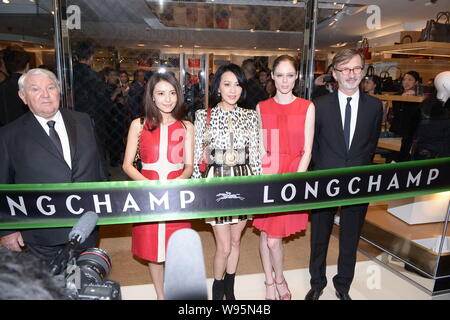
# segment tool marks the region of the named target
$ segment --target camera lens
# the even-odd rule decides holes
[[[101,283],[109,274],[111,267],[111,260],[106,252],[98,248],[90,248],[80,254],[77,260],[77,265],[84,270],[86,275],[89,275],[90,280],[94,283]]]

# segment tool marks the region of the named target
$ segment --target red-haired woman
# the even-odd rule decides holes
[[[276,89],[276,93],[274,97],[259,103],[256,110],[260,114],[263,132],[263,140],[266,153],[263,159],[263,174],[273,174],[299,172],[307,171],[311,158],[314,132],[315,112],[314,106],[310,101],[294,96],[293,91],[298,75],[298,69],[296,61],[292,56],[284,55],[279,57],[274,61],[272,75]],[[266,299],[273,300],[277,298],[281,300],[291,300],[291,294],[283,274],[283,261],[284,257],[282,239],[307,228],[308,220],[308,212],[284,212],[265,215],[258,215],[254,217],[253,225],[261,231],[260,242],[260,251],[266,282]]]

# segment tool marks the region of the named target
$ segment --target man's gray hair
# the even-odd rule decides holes
[[[344,62],[348,62],[350,60],[355,56],[359,56],[361,59],[362,67],[366,66],[365,65],[365,58],[363,54],[358,50],[354,49],[345,49],[339,52],[333,57],[332,64],[333,69],[336,69],[338,65]]]
[[[57,87],[59,92],[61,91],[60,88],[59,82],[57,78],[54,73],[46,69],[38,68],[34,68],[25,73],[20,77],[18,81],[19,89],[22,92],[24,92],[24,84],[27,76],[32,75],[43,75],[54,81]]]

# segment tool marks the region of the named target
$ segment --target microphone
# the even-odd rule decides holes
[[[82,216],[74,226],[70,232],[68,237],[69,243],[65,245],[65,246],[52,261],[50,264],[51,269],[51,273],[54,275],[61,273],[67,265],[68,261],[70,261],[73,257],[74,250],[89,237],[96,225],[99,217],[95,212],[89,211]]]
[[[207,288],[203,252],[201,242],[198,233],[191,229],[181,229],[172,234],[168,243],[165,265],[164,282],[164,295],[167,300],[207,300]]]
[[[69,234],[69,242],[75,239],[79,242],[78,244],[82,243],[87,239],[94,229],[96,225],[99,218],[95,212],[89,211],[82,216],[74,226]]]

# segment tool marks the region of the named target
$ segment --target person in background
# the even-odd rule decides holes
[[[186,72],[185,76],[184,97],[186,106],[187,114],[188,119],[193,122],[195,121],[195,112],[198,110],[203,108],[203,96],[202,91],[199,84],[195,79],[200,79],[198,78],[194,78],[190,73]]]
[[[255,110],[258,103],[266,99],[266,92],[262,88],[259,83],[259,82],[256,78],[256,67],[255,63],[253,59],[245,59],[242,64],[242,69],[244,72],[246,79],[246,85],[247,91],[246,98],[245,102],[243,106],[248,109]]]
[[[378,94],[382,94],[381,88],[382,82],[380,77],[376,75],[372,75],[368,76],[365,76],[361,84],[361,87],[364,92],[371,95]],[[382,123],[385,123],[387,119],[388,110],[387,103],[386,101],[382,101],[383,107],[383,114]]]
[[[317,77],[314,81],[313,87],[312,98],[313,99],[320,97],[320,96],[335,92],[337,90],[338,84],[334,78],[333,79],[332,70],[332,66],[330,65],[327,69],[326,73],[323,74]]]
[[[144,113],[143,107],[142,103],[145,90],[145,86],[146,82],[145,77],[145,72],[142,70],[136,70],[134,73],[134,79],[130,86],[129,97],[128,101],[130,110],[130,117],[131,121],[143,115]]]
[[[245,176],[261,174],[261,162],[259,140],[259,120],[255,110],[244,109],[238,106],[245,100],[245,75],[241,68],[233,63],[219,67],[214,77],[212,96],[216,98],[210,110],[201,109],[196,112],[194,166],[193,178],[200,178],[230,176]],[[211,218],[205,220],[212,226],[216,243],[213,268],[214,280],[212,290],[212,300],[235,300],[234,289],[234,281],[240,253],[240,243],[241,235],[249,217],[243,211],[242,215]],[[207,159],[214,159],[206,166],[205,171],[201,171],[200,163],[203,157]]]
[[[410,151],[412,144],[414,133],[418,125],[420,118],[420,103],[414,102],[393,101],[393,116],[392,123],[389,130],[402,138],[401,147],[399,152],[394,153],[392,160],[396,162],[408,161],[411,158]],[[405,96],[416,96],[417,87],[421,82],[421,78],[418,72],[414,71],[409,71],[402,77],[402,90],[398,95]]]
[[[19,90],[18,81],[22,74],[26,73],[28,71],[30,58],[28,54],[19,47],[9,47],[3,51],[5,66],[9,76],[4,82],[0,84],[0,127],[5,125],[15,120],[25,113],[29,110],[17,93]]]
[[[412,149],[412,160],[421,160],[442,157],[450,157],[450,71],[445,71],[438,74],[434,79],[434,84],[436,91],[433,95],[425,100],[421,106],[421,116],[414,138]]]
[[[94,54],[95,52],[93,44],[89,41],[81,41],[75,44],[74,54],[76,58],[73,68],[73,94],[74,110],[87,113],[93,121],[95,129],[101,144],[103,156],[105,156],[103,150],[106,149],[111,129],[110,124],[110,116],[112,105],[110,98],[107,92],[105,81],[92,68],[94,61]]]
[[[382,93],[381,88],[381,79],[380,77],[375,75],[370,75],[372,76],[365,76],[362,82],[362,88],[364,92],[372,95],[375,94],[380,94]]]
[[[294,96],[293,91],[298,75],[298,67],[294,57],[283,55],[274,60],[272,76],[275,82],[276,92],[275,96],[258,104],[256,110],[260,114],[264,141],[265,155],[263,162],[263,174],[273,174],[297,172],[306,172],[310,163],[314,133],[314,106],[310,101]],[[306,229],[308,224],[308,212],[299,211],[297,212],[283,212],[267,215],[257,215],[254,219],[253,226],[260,230],[260,253],[265,275],[266,299],[271,300],[291,300],[291,293],[283,274],[284,264],[284,256],[282,239]]]
[[[266,83],[265,89],[267,94],[267,97],[270,98],[275,96],[276,92],[275,81],[272,79],[268,79]]]
[[[259,71],[258,76],[258,80],[262,89],[267,92],[266,89],[267,82],[271,79],[270,76],[270,71],[265,69]],[[268,99],[268,96],[267,97]]]
[[[121,157],[125,146],[124,141],[125,129],[125,118],[126,112],[125,105],[127,96],[124,95],[125,92],[128,96],[128,90],[121,86],[120,75],[118,71],[112,69],[106,74],[107,81],[106,92],[110,98],[110,102],[112,106],[108,119],[109,125],[109,137],[107,145],[107,149],[109,154],[110,167],[117,167],[121,162]]]
[[[312,160],[314,170],[351,167],[371,164],[380,133],[382,114],[382,106],[381,101],[361,91],[359,86],[362,79],[365,62],[364,56],[356,49],[346,49],[333,56],[333,76],[339,84],[339,89],[333,93],[321,96],[313,101],[316,109],[315,131]],[[351,300],[349,292],[354,275],[356,256],[360,235],[367,211],[368,204],[359,204],[340,207],[340,225],[338,269],[337,275],[332,280],[339,300]],[[327,252],[337,207],[312,210],[311,217],[311,249],[309,270],[311,275],[311,288],[304,300],[318,300],[327,284],[326,269],[326,262]]]
[[[3,51],[0,51],[0,84],[4,82],[8,77],[9,76],[4,62],[4,58],[5,50],[1,50]]]
[[[146,180],[188,179],[192,175],[193,165],[194,130],[192,123],[185,120],[185,113],[183,97],[180,85],[172,73],[154,73],[147,83],[144,98],[145,116],[142,120],[138,118],[132,121],[128,134],[126,149],[122,169],[134,181]],[[163,222],[135,224],[132,230],[132,253],[149,262],[149,268],[156,292],[158,301],[164,299],[164,264],[167,246],[170,236],[176,231],[183,228],[190,228],[190,222],[181,220],[173,222]],[[132,164],[138,151],[142,162],[142,170],[138,171]]]

